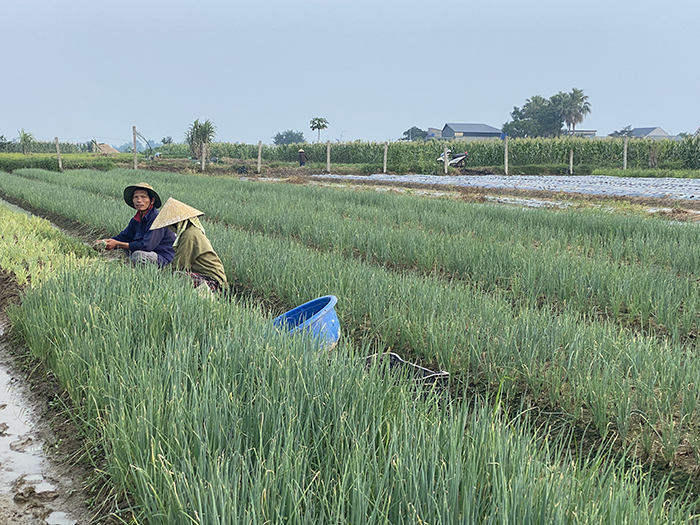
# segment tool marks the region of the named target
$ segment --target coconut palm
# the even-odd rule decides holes
[[[23,154],[26,155],[28,152],[31,146],[35,141],[33,134],[25,132],[24,128],[18,131],[18,141],[20,145]]]
[[[583,121],[584,116],[591,112],[591,107],[588,98],[581,89],[573,88],[570,93],[560,93],[562,101],[562,117],[567,126],[567,129],[572,136],[575,132],[575,126]]]
[[[536,113],[546,107],[549,103],[545,98],[539,95],[535,95],[525,100],[526,102],[523,107],[523,111],[527,113]]]
[[[185,134],[185,141],[189,146],[194,157],[201,158],[205,152],[206,145],[212,141],[216,134],[216,128],[212,122],[208,119],[202,122],[197,119],[190,126]]]
[[[320,131],[328,128],[329,122],[324,118],[320,117],[316,117],[310,120],[310,129],[313,131],[318,129],[318,138],[317,142],[320,142]]]
[[[559,118],[559,121],[567,124],[567,133],[570,129],[568,122],[567,117],[569,113],[570,101],[570,94],[561,91],[549,98],[551,104]]]

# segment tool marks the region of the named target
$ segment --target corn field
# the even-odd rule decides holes
[[[515,166],[536,165],[568,165],[570,150],[574,151],[574,165],[596,168],[622,168],[624,142],[622,138],[591,139],[575,138],[560,138],[514,139],[509,141],[509,165]],[[426,142],[389,142],[387,164],[389,171],[399,173],[431,173],[436,171],[436,160],[446,145],[452,152],[469,151],[469,165],[476,167],[496,167],[504,165],[504,141],[430,141]],[[629,168],[649,168],[652,155],[656,160],[658,167],[669,169],[700,169],[700,137],[689,137],[680,141],[670,140],[630,139],[628,143],[627,164]],[[331,143],[331,159],[333,163],[348,164],[362,164],[377,170],[383,167],[384,143],[362,142]],[[257,159],[258,145],[216,143],[211,145],[211,155],[221,158]],[[281,146],[262,146],[262,159],[268,162],[296,162],[299,143]],[[327,145],[323,143],[306,143],[302,145],[311,162],[326,163]],[[165,156],[186,157],[190,154],[186,145],[174,144],[158,148]]]

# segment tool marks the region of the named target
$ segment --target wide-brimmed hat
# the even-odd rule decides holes
[[[303,149],[299,149],[298,152],[304,152],[304,150]]]
[[[150,197],[154,200],[153,204],[155,208],[160,208],[161,204],[161,199],[157,192],[150,185],[146,183],[138,183],[133,185],[127,186],[124,190],[124,200],[130,207],[135,208],[133,201],[133,195],[135,191],[139,189],[147,191]]]
[[[204,213],[173,198],[169,198],[154,221],[150,229],[153,230],[176,224],[187,219],[203,216]]]

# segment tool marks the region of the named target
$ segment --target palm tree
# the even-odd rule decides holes
[[[560,122],[565,122],[567,125],[567,132],[571,131],[568,118],[570,105],[570,94],[561,91],[550,97],[550,102],[554,108],[557,115],[559,116]]]
[[[18,131],[18,140],[23,154],[25,155],[27,154],[32,143],[35,142],[35,138],[31,133],[25,132],[24,127]]]
[[[573,135],[575,132],[575,126],[583,121],[584,116],[591,112],[591,107],[588,98],[581,89],[573,88],[571,93],[559,93],[564,95],[563,116],[570,134]]]
[[[549,103],[545,98],[539,95],[535,95],[530,98],[526,99],[526,102],[523,107],[523,111],[527,114],[534,114],[546,107]]]
[[[320,131],[328,128],[329,122],[324,118],[320,117],[316,117],[310,120],[310,129],[313,131],[318,129],[318,138],[317,142],[320,142]]]
[[[185,134],[185,140],[188,145],[194,157],[202,159],[206,151],[206,147],[214,138],[216,134],[216,128],[212,122],[208,119],[200,123],[197,118],[190,126]]]
[[[573,88],[571,93],[572,105],[574,109],[574,113],[575,117],[572,123],[572,132],[575,132],[575,126],[583,121],[584,117],[591,112],[591,106],[588,100],[588,96],[583,93],[583,90]]]

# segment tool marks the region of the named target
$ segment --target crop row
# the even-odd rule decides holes
[[[634,333],[566,311],[558,312],[549,307],[531,308],[526,305],[514,306],[498,294],[484,294],[479,288],[430,277],[396,273],[358,260],[347,259],[338,251],[319,252],[289,240],[249,233],[218,223],[206,223],[207,232],[225,264],[228,277],[291,306],[330,292],[340,298],[338,310],[344,330],[357,342],[378,341],[382,346],[421,357],[454,373],[469,374],[472,380],[487,385],[504,384],[506,392],[518,391],[524,384],[536,399],[542,396],[568,413],[573,420],[591,420],[602,436],[608,434],[611,421],[623,439],[641,428],[662,437],[661,449],[665,460],[670,461],[683,438],[699,446],[692,432],[698,416],[697,404],[700,399],[696,380],[700,367],[695,350]],[[14,193],[37,207],[63,211],[64,216],[116,233],[115,217],[124,217],[124,205],[115,199],[101,201],[88,192],[25,179]],[[6,191],[13,176],[6,176],[1,185]],[[640,412],[646,423],[638,424]]]
[[[691,229],[638,218],[621,218],[609,213],[508,210],[498,207],[436,202],[427,202],[416,220],[406,222],[407,216],[392,218],[393,211],[425,204],[395,196],[382,196],[372,203],[369,197],[362,203],[342,202],[358,192],[336,192],[331,200],[328,190],[285,186],[262,188],[258,185],[214,179],[202,185],[202,179],[183,176],[151,176],[163,190],[208,212],[208,216],[238,228],[295,239],[313,247],[340,252],[345,257],[357,257],[389,267],[411,269],[423,275],[436,274],[466,281],[485,291],[503,293],[514,302],[522,302],[531,307],[545,302],[580,314],[605,315],[616,321],[638,323],[648,330],[650,323],[668,332],[675,340],[696,332],[700,316],[700,296],[696,283],[699,272],[691,260],[700,260],[700,252]],[[557,221],[587,225],[591,232],[622,230],[612,242],[587,242],[582,245],[568,235],[547,237],[538,231],[536,236],[514,236],[513,224],[529,220],[534,216],[543,217],[530,228],[553,226],[564,229]],[[62,183],[118,198],[132,173],[126,170],[113,173],[108,186],[98,179],[38,172],[19,172],[21,176]],[[672,262],[678,267],[684,257],[689,275],[678,275],[678,269],[659,264]],[[621,256],[630,243],[623,235],[638,241],[640,250]],[[683,257],[673,257],[677,250],[682,251]]]
[[[665,490],[637,480],[636,468],[624,476],[618,466],[594,457],[588,464],[570,460],[560,446],[538,447],[524,421],[503,422],[499,410],[466,404],[456,406],[435,392],[426,391],[419,401],[403,381],[389,381],[381,369],[362,370],[350,347],[341,346],[334,360],[314,350],[309,339],[285,337],[275,332],[259,310],[235,302],[202,300],[185,282],[151,268],[136,269],[97,260],[64,261],[59,249],[54,255],[57,270],[47,274],[39,264],[20,306],[11,311],[14,324],[34,354],[50,365],[75,402],[86,434],[106,452],[106,473],[114,485],[135,497],[137,520],[153,524],[250,523],[481,523],[497,515],[500,521],[544,523],[617,523],[624,519],[644,524],[686,521],[689,509],[666,501]],[[3,223],[23,240],[12,246],[0,242],[0,261],[13,251],[29,261],[35,257],[35,235],[49,225],[4,214]]]
[[[13,274],[19,285],[26,285],[31,276],[37,273],[40,268],[45,272],[52,270],[54,260],[59,256],[63,258],[82,258],[93,255],[94,252],[78,241],[62,234],[44,220],[11,211],[8,207],[0,205],[0,244],[3,248],[0,252],[0,268]]]
[[[685,274],[700,274],[700,249],[697,245],[695,229],[655,220],[644,220],[636,215],[576,210],[560,213],[544,209],[521,209],[498,206],[465,205],[451,199],[409,199],[386,192],[343,190],[331,190],[309,186],[281,185],[265,185],[233,179],[213,178],[179,174],[116,169],[110,171],[108,176],[99,172],[84,170],[59,174],[41,170],[20,170],[13,175],[83,190],[99,195],[120,198],[124,187],[138,177],[151,181],[154,185],[197,205],[206,206],[207,217],[216,219],[232,212],[241,213],[247,223],[255,220],[254,229],[276,229],[284,222],[300,222],[305,220],[304,215],[319,215],[315,228],[326,229],[326,221],[343,220],[394,228],[417,229],[436,235],[467,236],[483,242],[523,245],[546,245],[563,252],[573,248],[581,253],[610,258],[614,262],[657,266]]]
[[[5,171],[10,172],[21,169],[32,168],[50,170],[55,172],[59,171],[58,159],[55,153],[53,155],[47,154],[39,154],[25,155],[18,153],[0,153],[0,171]],[[88,156],[84,154],[62,154],[62,167],[65,169],[93,169],[106,171],[115,167],[115,158],[111,157],[103,157]]]

